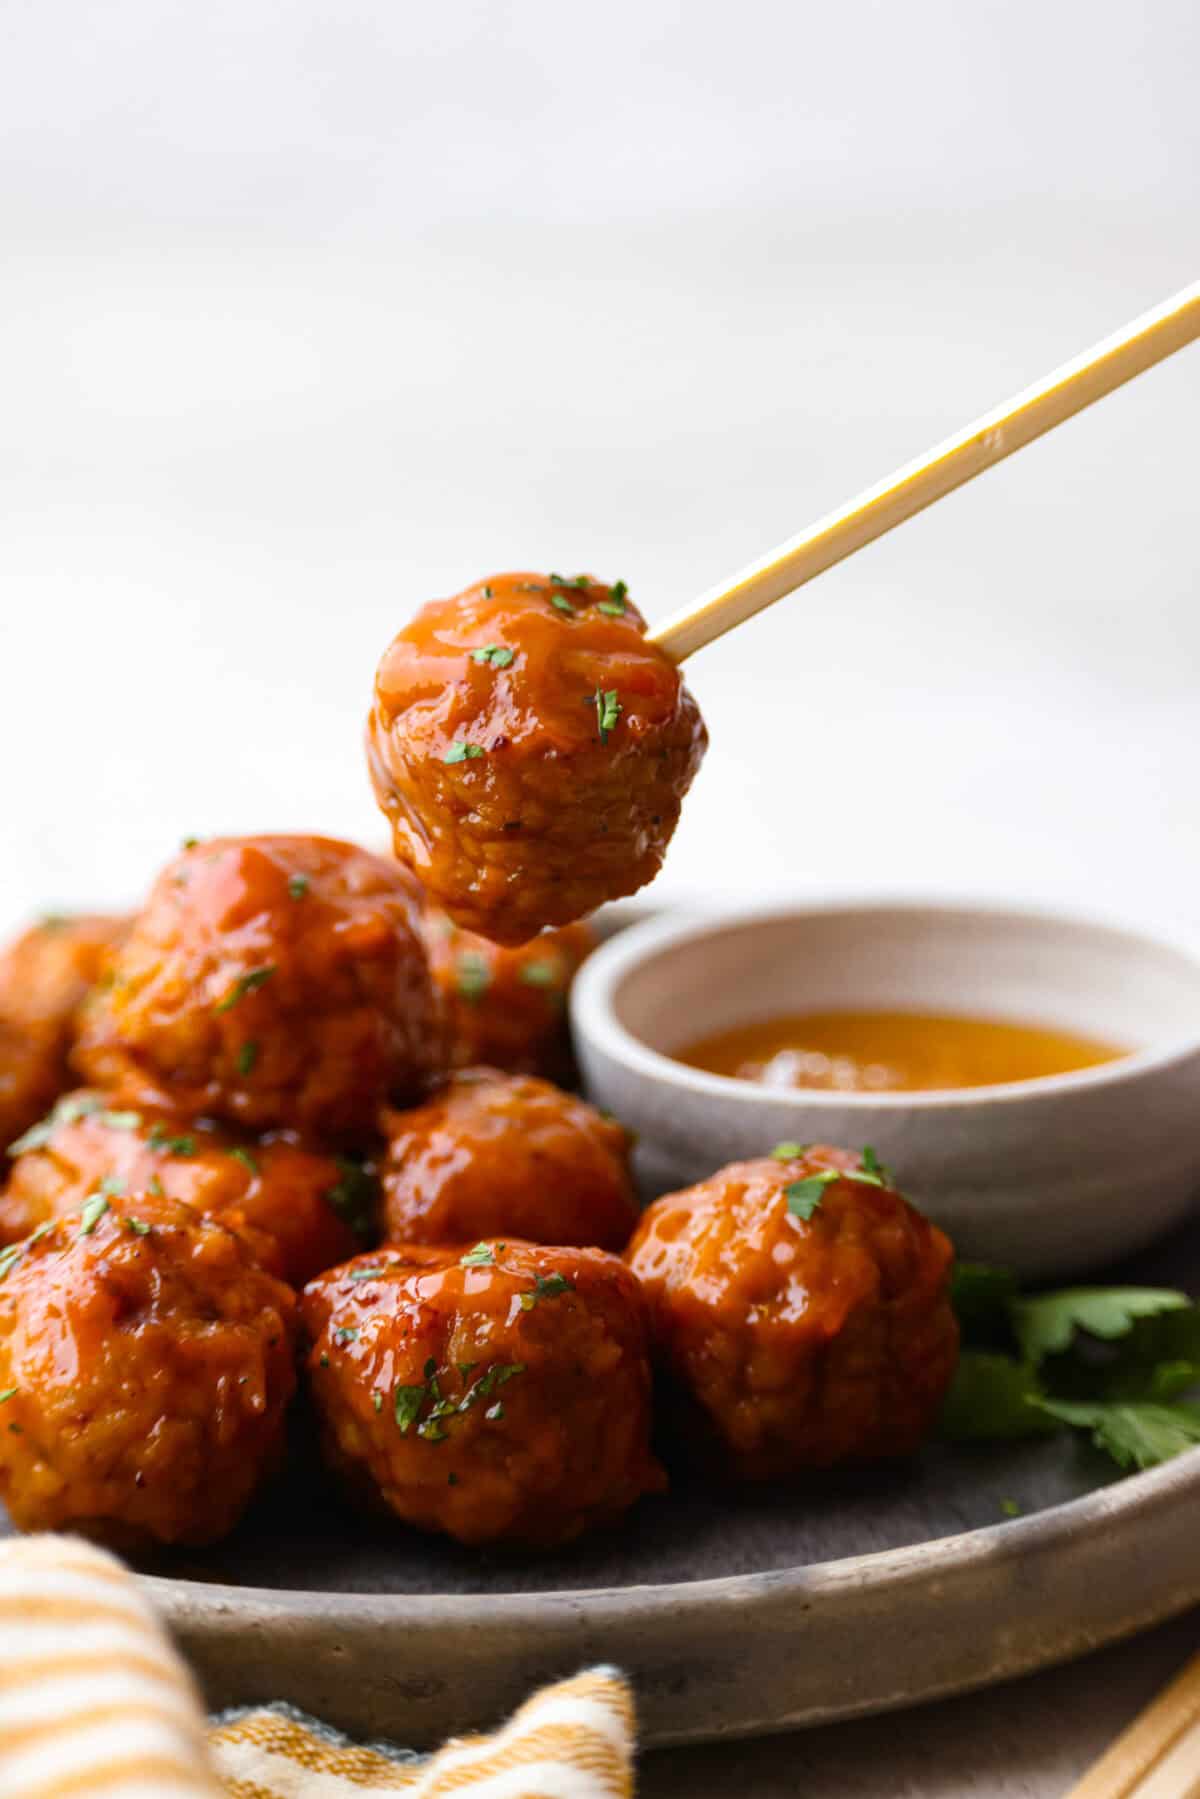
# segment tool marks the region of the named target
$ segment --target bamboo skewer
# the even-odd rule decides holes
[[[1200,1790],[1200,1654],[1187,1663],[1181,1673],[1143,1710],[1075,1786],[1064,1799],[1192,1799]]]
[[[1200,282],[1196,282],[949,438],[720,585],[650,633],[650,639],[678,662],[989,468],[1200,336]]]

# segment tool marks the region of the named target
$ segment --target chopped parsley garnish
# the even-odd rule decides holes
[[[393,1394],[395,1423],[402,1434],[406,1434],[416,1422],[425,1401],[427,1389],[424,1385],[397,1385]]]
[[[810,1220],[823,1200],[826,1187],[841,1178],[840,1172],[836,1170],[824,1170],[817,1174],[788,1184],[784,1190],[788,1209],[791,1214],[803,1220]]]
[[[484,584],[482,588],[482,594],[484,598],[490,600],[493,596],[493,590],[490,584]]]
[[[71,1124],[86,1116],[104,1112],[104,1101],[96,1095],[85,1094],[67,1097],[57,1103],[48,1115],[33,1126],[9,1146],[8,1154],[14,1157],[45,1146],[51,1139],[59,1126]]]
[[[79,1236],[87,1236],[93,1233],[100,1219],[109,1209],[109,1198],[102,1193],[96,1193],[86,1200],[81,1210],[81,1219]]]
[[[8,1402],[12,1398],[18,1393],[19,1388],[15,1386],[6,1389],[0,1392],[0,1404]]]
[[[607,743],[609,734],[616,728],[622,709],[616,690],[600,690],[598,687],[593,695],[593,703],[596,708],[600,742]]]
[[[770,1152],[772,1158],[782,1161],[796,1159],[804,1155],[810,1145],[790,1141],[786,1141],[776,1145]]]
[[[99,1192],[108,1197],[120,1197],[124,1195],[126,1190],[124,1181],[114,1175],[105,1175],[99,1185]]]
[[[229,993],[216,1003],[213,1009],[218,1013],[223,1013],[233,1008],[246,995],[260,988],[276,974],[276,965],[265,965],[258,968],[250,970],[238,977]]]
[[[484,755],[484,751],[479,745],[460,740],[456,740],[450,747],[443,759],[446,764],[456,764],[468,760],[479,759]]]
[[[460,1266],[467,1267],[489,1267],[495,1265],[495,1258],[491,1245],[486,1242],[480,1242],[460,1259]]]
[[[491,644],[474,649],[471,653],[471,658],[475,663],[499,669],[507,668],[513,663],[515,651],[509,647],[498,644]]]
[[[132,1215],[127,1215],[124,1221],[127,1229],[136,1235],[145,1236],[150,1233],[151,1227],[148,1223]]]
[[[353,1270],[347,1277],[349,1282],[356,1283],[377,1278],[383,1275],[386,1271],[382,1265],[374,1265],[369,1268]]]
[[[536,1272],[534,1277],[535,1287],[520,1295],[520,1305],[523,1310],[532,1310],[540,1300],[558,1297],[565,1292],[574,1290],[572,1282],[560,1273],[556,1273],[546,1276]]]
[[[1003,1498],[1000,1502],[1000,1510],[1006,1518],[1015,1518],[1021,1515],[1022,1508],[1019,1502],[1013,1498]]]
[[[4,1279],[24,1252],[26,1246],[22,1244],[16,1244],[0,1252],[0,1280]]]
[[[195,836],[187,836],[182,839],[181,846],[183,850],[188,851],[198,846],[200,839]]]
[[[147,1184],[148,1190],[151,1194],[157,1197],[164,1197],[164,1189],[161,1180],[158,1175],[152,1176]]]
[[[618,617],[624,616],[626,609],[624,603],[610,600],[601,600],[597,606],[597,610],[609,616]]]
[[[334,1330],[334,1341],[340,1345],[356,1340],[359,1334],[358,1328],[342,1326]]]
[[[244,1147],[239,1146],[229,1149],[228,1153],[231,1158],[238,1162],[253,1176],[257,1176],[259,1172],[259,1165],[251,1152]]]
[[[147,1140],[148,1147],[168,1154],[189,1157],[196,1152],[196,1139],[192,1134],[171,1135],[160,1121],[152,1127]]]
[[[374,1410],[378,1413],[382,1410],[383,1395],[377,1390],[372,1393],[372,1398]]]
[[[457,957],[455,976],[456,989],[462,997],[472,1003],[477,1002],[491,984],[491,976],[486,957],[478,951],[464,951]]]
[[[287,885],[289,897],[294,900],[300,900],[308,893],[311,885],[310,877],[303,873],[294,873],[289,878]]]
[[[553,607],[561,613],[572,619],[577,616],[575,610],[562,594],[552,594],[549,599]]]
[[[256,1040],[248,1039],[240,1047],[237,1054],[236,1065],[239,1073],[245,1076],[250,1074],[256,1065],[259,1053],[259,1045]]]
[[[553,961],[537,960],[523,965],[519,971],[518,978],[522,984],[540,988],[552,988],[559,982],[561,970]]]
[[[878,1176],[885,1183],[889,1183],[891,1178],[889,1171],[879,1159],[874,1149],[870,1146],[864,1146],[861,1157],[861,1167],[864,1172]]]
[[[96,1114],[100,1122],[112,1129],[124,1131],[131,1131],[139,1128],[142,1122],[142,1113],[133,1110],[121,1111],[113,1111],[102,1109]]]
[[[340,1177],[337,1183],[325,1192],[324,1199],[359,1239],[369,1237],[373,1229],[378,1195],[378,1184],[374,1173],[362,1164],[348,1157],[337,1157],[337,1164]]]

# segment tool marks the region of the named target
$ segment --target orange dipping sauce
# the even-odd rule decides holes
[[[1074,1071],[1115,1060],[1130,1052],[1113,1044],[1041,1027],[965,1015],[899,1011],[842,1010],[775,1017],[705,1037],[674,1053],[675,1059],[692,1067],[777,1088],[856,1092],[923,1091],[986,1087]]]

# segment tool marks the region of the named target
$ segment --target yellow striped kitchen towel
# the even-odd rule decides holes
[[[428,1758],[383,1745],[358,1745],[284,1705],[246,1709],[205,1726],[195,1685],[128,1574],[113,1557],[75,1538],[33,1537],[0,1543],[0,1799],[196,1799],[350,1799],[351,1795],[396,1793],[426,1799],[631,1799],[635,1715],[628,1686],[618,1671],[600,1667],[540,1690],[496,1734],[455,1740]]]

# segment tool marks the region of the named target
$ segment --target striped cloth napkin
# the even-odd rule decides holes
[[[379,1745],[360,1746],[282,1704],[228,1714],[206,1726],[196,1687],[129,1575],[115,1558],[75,1538],[39,1536],[0,1543],[0,1799],[220,1799],[345,1799],[366,1793],[441,1799],[631,1799],[634,1716],[628,1685],[617,1671],[600,1667],[538,1691],[496,1734],[453,1740],[432,1757]]]

